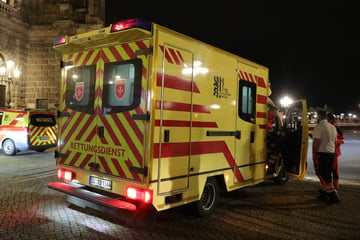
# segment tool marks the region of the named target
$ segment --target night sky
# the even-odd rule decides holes
[[[129,1],[107,0],[106,7],[106,27],[113,21],[137,17],[144,18],[173,29],[177,31],[268,67],[272,86],[272,98],[278,105],[281,98],[286,95],[294,99],[305,98],[308,103],[308,107],[331,107],[335,113],[360,113],[360,70],[358,57],[360,52],[359,22],[357,8],[344,3],[349,1],[320,0],[308,1],[283,0],[215,1],[204,1],[204,5],[196,1],[167,1],[157,4],[153,1]]]

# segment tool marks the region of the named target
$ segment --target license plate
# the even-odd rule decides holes
[[[49,137],[47,136],[40,136],[40,138],[39,136],[40,140],[49,140]]]
[[[89,180],[89,184],[95,186],[100,187],[106,189],[112,189],[112,183],[111,181],[106,179],[100,178],[94,176],[90,176]]]

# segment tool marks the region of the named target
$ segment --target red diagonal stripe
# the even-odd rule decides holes
[[[164,77],[164,87],[169,88],[186,91],[192,92],[192,81],[174,76],[169,75],[165,74]],[[157,86],[160,87],[162,86],[162,73],[157,73]],[[193,92],[200,93],[200,92],[196,84],[197,83],[194,83]]]
[[[264,79],[261,77],[255,76],[255,77],[257,81],[258,86],[265,88],[266,88],[266,85]]]
[[[190,112],[191,110],[191,104],[176,102],[167,101],[163,101],[163,110],[182,111],[186,112]],[[210,113],[208,106],[202,105],[193,104],[192,106],[193,108],[193,112],[206,113]],[[161,105],[161,101],[157,99],[156,104],[156,109],[160,109]]]
[[[64,143],[67,143],[69,139],[72,135],[75,130],[76,132],[76,127],[77,129],[80,124],[80,123],[83,119],[85,115],[84,113],[81,113],[78,118],[77,118],[75,122],[72,122],[71,121],[71,119],[73,119],[75,114],[70,114],[70,116],[68,120],[66,126],[65,124],[65,128],[63,126],[63,129],[65,129],[69,126],[67,125],[71,122],[72,123],[72,125],[70,129],[64,139]],[[74,113],[74,112],[75,111],[71,112]]]
[[[125,178],[126,176],[123,170],[122,169],[122,168],[119,163],[117,159],[111,158],[111,160],[113,164],[114,165],[117,172],[120,177],[124,177]]]
[[[146,49],[147,47],[145,43],[146,42],[140,41],[136,41],[135,43],[138,47],[140,49]],[[145,56],[147,56],[146,54]]]
[[[95,50],[92,50],[88,51],[88,52],[83,62],[84,62],[86,65],[88,61],[92,55],[94,51]]]
[[[96,56],[91,64],[95,65],[96,64],[97,64],[100,58],[101,53],[100,52],[99,50],[96,55]]]
[[[66,160],[66,158],[60,158],[60,164],[64,164]],[[65,155],[68,156],[70,156],[71,152],[69,149],[68,151],[66,151]]]
[[[106,161],[104,157],[102,156],[98,156],[98,158],[100,161],[104,169],[107,174],[112,174],[111,170]]]
[[[95,137],[93,136],[96,136],[97,131],[97,127],[94,127],[91,131],[86,139],[87,142],[93,141],[91,140]],[[89,130],[88,128],[87,130]]]
[[[112,140],[116,146],[121,146],[121,144],[115,133],[112,129],[112,127],[108,121],[103,115],[101,118],[103,124],[107,131],[107,132],[110,136]],[[112,116],[113,120],[115,118],[117,118],[116,114],[113,114]],[[100,139],[104,139],[106,138],[102,138]]]
[[[246,80],[241,70],[239,70],[239,78],[243,80]]]
[[[127,131],[124,127],[120,120],[117,118],[113,118],[113,119],[121,132],[123,136],[123,137],[134,155],[140,166],[142,166],[142,156],[139,152],[132,139],[129,135]]]
[[[267,126],[263,124],[259,124],[259,128],[262,129],[267,129]]]
[[[182,63],[184,62],[184,60],[180,51],[178,50],[176,51]]]
[[[234,167],[236,167],[236,163],[229,149],[224,141],[215,141],[211,142],[191,142],[191,155],[196,155],[218,153],[223,153],[228,163],[229,167],[231,167],[236,177],[237,181],[243,181],[244,179],[239,169]],[[189,156],[189,142],[184,142],[182,143],[165,143],[161,144],[161,158],[177,157],[184,156]],[[154,147],[154,153],[153,158],[160,158],[159,151],[159,144],[155,142]]]
[[[8,124],[11,125],[16,125],[18,121],[17,119],[19,118],[23,118],[24,114],[25,116],[25,111],[24,113],[20,113]]]
[[[173,64],[173,62],[170,56],[166,50],[165,52],[165,57],[168,62],[172,64]],[[160,46],[160,48],[164,54],[164,47],[162,46]]]
[[[75,140],[80,140],[83,136],[89,129],[90,124],[91,124],[95,117],[94,115],[90,115],[90,116],[87,120],[84,125],[80,130],[76,137],[75,136]]]
[[[256,117],[259,118],[266,118],[266,113],[264,112],[256,112]]]
[[[169,48],[168,49],[172,57],[177,65],[181,65],[181,61],[180,60],[177,56],[174,50],[175,49]]]
[[[81,155],[81,153],[80,152],[76,152],[73,158],[72,158],[70,163],[69,164],[69,165],[74,166],[75,164],[78,160]]]
[[[130,44],[124,43],[126,44],[122,44],[122,48],[123,47],[125,51],[128,55],[130,58],[130,59],[134,59],[137,58],[137,57],[134,52],[129,45]]]
[[[117,61],[119,61],[123,60],[123,59],[115,47],[116,46],[110,46],[109,49],[112,54]]]
[[[141,130],[140,130],[138,126],[132,118],[132,117],[129,112],[124,112],[124,116],[134,132],[140,142],[143,144],[143,134]]]
[[[267,104],[267,96],[261,95],[258,94],[257,97],[257,103],[266,104]]]
[[[110,62],[109,58],[107,56],[104,52],[105,51],[101,50],[101,56],[102,60],[106,63]]]
[[[77,65],[80,59],[83,54],[83,52],[81,52],[77,54],[74,61],[73,60],[74,65]],[[85,65],[84,61],[81,65]]]
[[[249,73],[250,78],[251,82],[253,82],[254,84],[255,81],[252,74]]]
[[[138,173],[132,172],[131,170],[131,172],[133,179],[133,180],[140,181],[141,181],[141,179]],[[129,159],[125,161],[126,166],[127,164],[128,169],[130,169],[130,167],[134,165],[132,163]]]
[[[68,55],[66,59],[67,63],[69,60],[70,62],[73,56],[73,53],[72,53]]]
[[[87,154],[85,158],[84,158],[79,166],[81,168],[85,168],[86,167],[88,163],[91,159],[93,156],[94,155],[88,154]]]
[[[190,121],[171,120],[162,120],[162,126],[177,127],[190,127]],[[217,126],[216,122],[208,122],[196,121],[192,121],[192,127],[201,127],[212,128],[216,128],[219,126]],[[155,119],[155,126],[160,126],[160,123],[161,121],[157,119],[156,121]]]

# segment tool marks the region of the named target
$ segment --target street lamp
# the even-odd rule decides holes
[[[284,112],[285,112],[285,111],[289,106],[290,105],[293,103],[293,100],[287,96],[285,96],[280,100],[280,104]]]
[[[17,79],[20,77],[20,71],[16,66],[14,62],[15,61],[9,60],[4,65],[0,66],[0,82],[2,83],[6,83],[7,85],[7,89],[6,100],[7,106],[5,107],[9,108],[11,107],[10,102],[11,104],[11,84],[14,84],[14,78]]]
[[[288,97],[289,96],[284,96],[280,101],[281,106],[285,107],[285,108],[289,106],[291,103],[292,105],[293,100]]]

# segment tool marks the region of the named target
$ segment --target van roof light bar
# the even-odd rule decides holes
[[[132,18],[134,19],[130,19],[122,20],[111,25],[111,31],[109,32],[115,32],[133,28],[139,28],[151,31],[151,21],[139,18]]]

